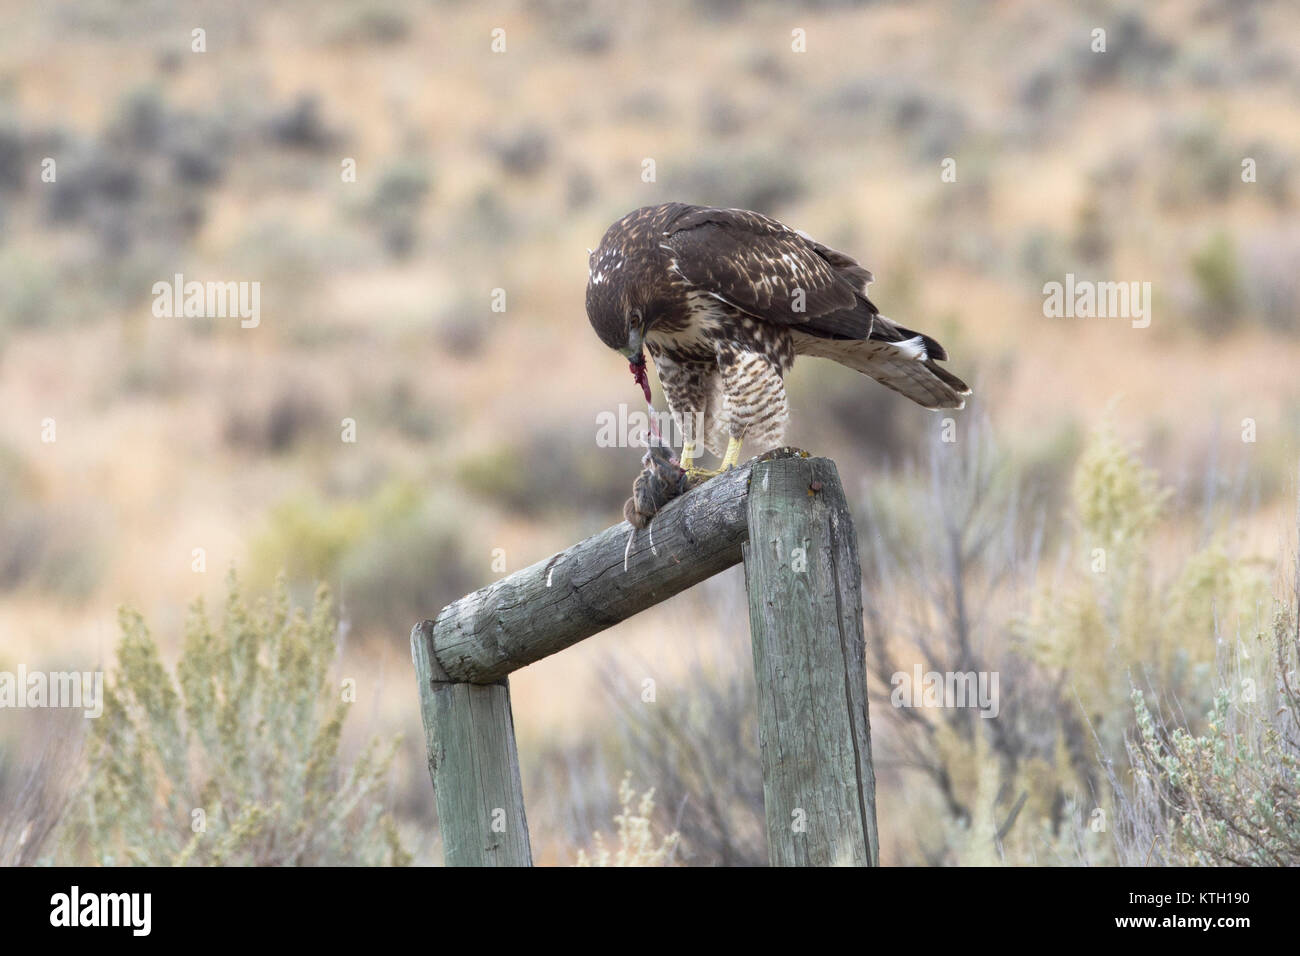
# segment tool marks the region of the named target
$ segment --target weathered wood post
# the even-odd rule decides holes
[[[474,684],[449,680],[433,653],[433,621],[424,621],[411,631],[412,652],[421,691],[421,706],[430,772],[433,780],[446,866],[531,866],[531,851],[527,827],[507,679],[503,677],[494,683]]]
[[[786,458],[754,464],[748,496],[749,535],[744,550],[756,684],[769,856],[772,865],[878,865],[879,856],[867,705],[860,569],[856,535],[834,463],[828,459]]]

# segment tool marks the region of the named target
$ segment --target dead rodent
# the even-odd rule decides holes
[[[689,489],[686,473],[672,459],[670,449],[662,446],[651,446],[643,457],[643,468],[634,481],[632,495],[624,504],[624,517],[635,529],[645,528],[656,513],[672,499],[679,496]]]

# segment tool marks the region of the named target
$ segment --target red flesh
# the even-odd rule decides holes
[[[640,363],[634,362],[629,362],[629,367],[633,375],[634,381],[642,388],[647,404],[652,401],[651,391],[648,379],[644,357]]]

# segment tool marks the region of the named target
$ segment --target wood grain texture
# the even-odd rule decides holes
[[[451,604],[437,616],[433,640],[435,656],[452,680],[489,683],[618,623],[740,562],[747,526],[746,497],[752,462],[715,478],[664,506],[647,528],[634,531],[625,521]]]
[[[450,681],[433,656],[433,621],[424,621],[411,631],[412,654],[417,674],[430,773],[434,787],[446,866],[528,866],[532,863],[507,680],[489,684],[473,684]]]
[[[748,502],[749,539],[744,550],[757,695],[769,854],[772,865],[878,865],[878,845],[866,691],[860,572],[856,536],[833,461],[793,458],[755,464]]]

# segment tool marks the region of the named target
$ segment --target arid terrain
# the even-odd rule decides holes
[[[873,299],[889,317],[938,337],[975,393],[946,443],[943,420],[847,369],[801,360],[789,378],[792,444],[836,460],[857,519],[865,565],[882,860],[893,864],[1179,862],[1188,859],[1141,796],[1135,687],[1161,720],[1203,735],[1215,694],[1264,661],[1293,573],[1300,440],[1300,8],[1280,2],[751,4],[683,0],[641,5],[539,0],[284,4],[92,3],[0,4],[0,670],[112,670],[122,605],[141,612],[171,667],[192,601],[220,612],[231,568],[248,598],[269,593],[282,572],[298,605],[326,582],[343,615],[336,679],[356,681],[342,753],[401,735],[381,801],[417,864],[441,860],[408,641],[410,626],[457,597],[619,521],[641,452],[597,446],[597,416],[641,401],[624,362],[593,335],[583,310],[588,254],[610,222],[637,206],[673,200],[759,209],[856,256],[874,272]],[[624,773],[638,793],[655,787],[654,833],[680,832],[674,863],[752,863],[766,860],[742,575],[734,570],[510,679],[536,862],[569,865],[612,828]],[[51,804],[79,799],[83,721],[0,710],[0,809],[38,776]],[[1001,717],[896,713],[887,677],[913,665],[1001,672]],[[1043,286],[1066,278],[1151,284],[1147,316],[1047,317]],[[260,318],[157,316],[153,285],[185,280],[259,283]],[[40,859],[63,853],[57,827]]]

